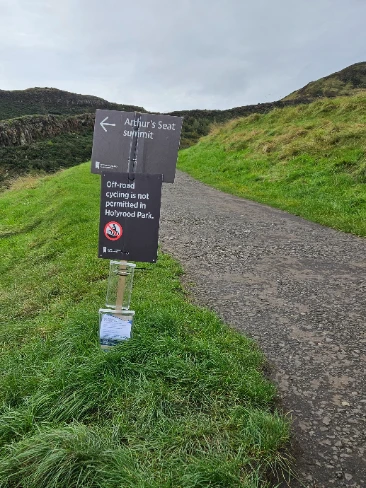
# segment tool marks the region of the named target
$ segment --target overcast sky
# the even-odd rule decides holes
[[[193,108],[221,109],[276,100],[314,80],[340,70],[356,62],[366,61],[366,0],[114,0],[0,0],[0,89],[10,90],[34,87],[53,87],[78,93],[95,95],[113,102],[137,105],[152,111],[162,112]]]

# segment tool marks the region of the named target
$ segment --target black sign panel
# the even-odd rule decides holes
[[[126,112],[107,110],[96,110],[92,156],[92,173],[109,172],[163,174],[163,181],[173,183],[174,179],[182,125],[182,118],[166,115],[144,114],[133,112]]]
[[[99,242],[99,258],[149,262],[156,262],[157,257],[162,181],[162,175],[134,174],[134,180],[131,180],[128,173],[102,173],[101,184],[101,196]]]

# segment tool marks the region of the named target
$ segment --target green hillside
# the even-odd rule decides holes
[[[301,89],[297,90],[284,98],[283,101],[306,98],[331,97],[340,96],[353,95],[362,90],[366,90],[366,62],[361,62],[350,66],[340,71],[315,81],[309,83]]]
[[[0,189],[9,186],[11,180],[30,172],[38,171],[53,172],[60,169],[76,165],[90,158],[92,150],[93,126],[92,114],[82,114],[77,116],[57,115],[48,115],[26,116],[0,121]],[[212,124],[224,122],[240,116],[252,114],[258,111],[265,113],[276,108],[294,104],[294,102],[277,102],[257,105],[240,107],[228,110],[202,110],[175,112],[170,115],[184,117],[180,147],[184,148],[192,145],[198,141],[200,137],[207,135]],[[118,109],[124,109],[121,105]],[[112,108],[107,106],[103,108]]]
[[[97,97],[72,93],[52,88],[33,88],[26,90],[5,91],[0,89],[0,188],[8,186],[12,178],[31,172],[42,170],[48,172],[75,165],[90,158],[92,146],[92,123],[87,126],[80,125],[76,127],[74,123],[76,116],[90,117],[98,109],[146,112],[142,107],[112,103]],[[320,97],[334,97],[340,95],[352,95],[366,89],[366,63],[362,62],[349,67],[339,72],[311,83],[280,101],[237,107],[225,110],[184,110],[171,112],[167,115],[184,117],[180,147],[184,149],[196,144],[201,137],[207,135],[213,125],[225,123],[231,120],[256,114],[266,114],[273,110],[308,104]],[[51,135],[52,131],[38,129],[50,126],[50,119],[53,124],[65,127],[64,132],[56,131]],[[30,142],[25,135],[31,135]]]
[[[136,313],[132,339],[106,353],[100,350],[98,342],[98,308],[104,307],[109,261],[97,259],[100,178],[90,174],[90,164],[84,164],[44,178],[17,179],[16,187],[0,194],[0,337],[0,488],[196,488],[209,486],[227,488],[270,488],[266,481],[282,474],[287,465],[285,448],[289,437],[288,422],[274,411],[274,388],[262,375],[264,359],[254,343],[222,324],[215,315],[188,303],[180,285],[181,268],[166,255],[160,255],[157,265],[145,265],[147,270],[136,271],[131,307]]]
[[[180,152],[178,167],[208,184],[227,192],[270,205],[334,228],[364,236],[366,232],[366,94],[323,100],[307,105],[277,109],[263,115],[258,114],[235,120],[223,126],[219,126],[195,146]]]

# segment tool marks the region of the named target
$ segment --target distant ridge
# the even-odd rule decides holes
[[[10,179],[31,171],[44,171],[48,172],[75,165],[90,159],[92,146],[95,109],[105,109],[148,113],[145,109],[137,106],[112,103],[95,96],[77,94],[53,88],[41,88],[37,87],[24,90],[5,91],[0,89],[0,188],[9,184]],[[366,90],[366,62],[360,62],[331,75],[311,83],[287,96],[284,100],[249,105],[223,110],[184,110],[167,113],[170,115],[184,117],[180,147],[183,149],[193,145],[203,136],[208,134],[213,124],[221,124],[230,120],[245,117],[254,114],[263,114],[290,106],[308,104],[323,97],[350,96]]]
[[[293,92],[284,98],[283,101],[294,100],[301,98],[310,98],[327,97],[346,96],[354,94],[359,91],[366,89],[366,62],[359,62],[344,69],[322,78],[316,81],[312,81],[302,88]]]
[[[27,115],[75,115],[87,113],[95,113],[95,109],[105,109],[129,111],[148,112],[142,107],[131,105],[114,103],[95,96],[78,94],[48,87],[42,88],[37,87],[24,90],[7,91],[0,89],[0,120],[4,120]],[[184,110],[169,112],[169,114],[191,118],[206,119],[210,122],[214,121],[221,122],[232,118],[249,115],[254,112],[263,113],[274,108],[286,106],[290,103],[307,103],[319,97],[330,97],[351,95],[366,88],[366,62],[359,62],[340,71],[327,76],[316,81],[312,81],[302,88],[293,92],[279,101],[231,108],[224,110]]]
[[[0,90],[0,120],[4,120],[27,115],[73,115],[89,113],[94,113],[96,109],[104,109],[146,112],[144,108],[131,105],[126,105],[109,102],[101,98],[88,95],[82,95],[61,90],[54,88],[42,88],[36,87],[31,89],[10,91]]]

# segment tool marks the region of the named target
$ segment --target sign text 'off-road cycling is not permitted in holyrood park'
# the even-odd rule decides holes
[[[162,175],[141,174],[136,173],[131,181],[129,173],[101,173],[101,196],[99,238],[99,258],[127,260],[146,262],[156,262],[157,258],[162,180]]]
[[[91,172],[100,174],[104,172],[162,174],[164,183],[173,183],[174,179],[182,125],[182,118],[168,115],[160,115],[109,110],[96,110],[93,144]],[[132,147],[135,142],[136,147]]]

